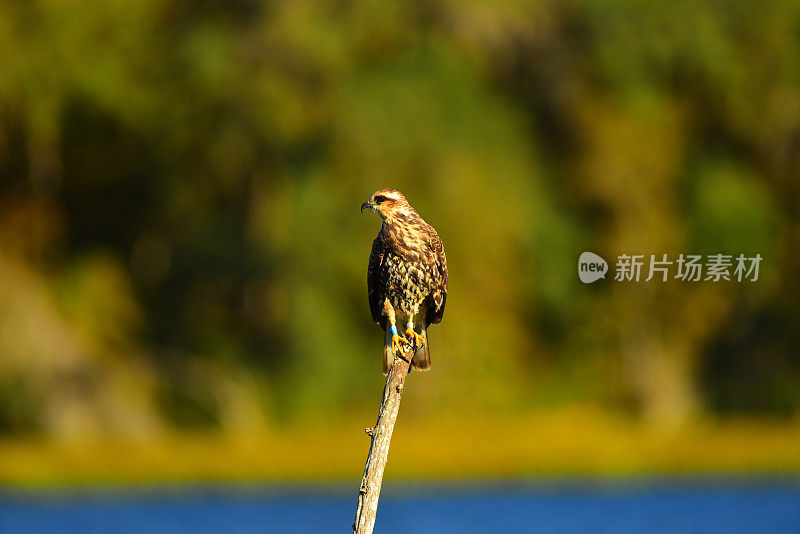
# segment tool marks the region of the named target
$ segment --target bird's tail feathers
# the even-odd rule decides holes
[[[394,356],[392,350],[392,334],[388,324],[387,323],[385,330],[385,337],[383,351],[383,374],[388,375],[389,370],[393,362]]]
[[[411,362],[411,367],[416,370],[423,371],[429,371],[431,364],[429,349],[429,345],[426,328],[423,323],[415,325],[415,329],[420,336],[424,339],[424,344],[416,349]]]
[[[420,336],[424,339],[424,344],[416,349],[411,362],[411,368],[420,371],[429,371],[431,364],[426,327],[422,325],[415,325],[415,329]],[[386,328],[383,351],[383,374],[387,375],[394,360],[394,355],[392,351],[392,336],[390,328]]]

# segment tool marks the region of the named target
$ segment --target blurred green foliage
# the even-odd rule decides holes
[[[800,413],[800,254],[800,4],[793,0],[758,2],[474,1],[204,2],[111,0],[103,3],[44,0],[0,3],[0,432],[38,432],[57,437],[154,434],[173,427],[248,432],[263,426],[335,419],[373,406],[380,387],[381,332],[370,320],[365,287],[366,263],[378,220],[358,214],[358,205],[379,187],[399,187],[444,240],[451,276],[444,324],[431,331],[433,371],[417,380],[403,410],[428,416],[510,413],[569,402],[600,402],[666,425],[706,412]],[[618,254],[741,253],[765,257],[757,283],[579,284],[574,265],[584,249],[613,260]]]

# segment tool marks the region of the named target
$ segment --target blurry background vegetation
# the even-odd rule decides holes
[[[775,443],[797,443],[800,388],[800,4],[794,0],[673,2],[381,0],[261,2],[253,0],[189,2],[174,0],[87,2],[42,0],[0,2],[0,429],[6,453],[6,479],[25,480],[30,468],[58,478],[41,447],[102,441],[174,444],[180,458],[200,434],[229,443],[254,443],[250,460],[270,449],[264,470],[278,477],[316,477],[308,458],[325,454],[354,459],[345,469],[357,478],[368,445],[359,430],[371,422],[380,390],[381,331],[370,320],[365,285],[367,256],[379,222],[357,210],[373,190],[399,187],[444,240],[451,276],[444,324],[431,331],[433,371],[412,377],[398,429],[397,464],[414,476],[436,471],[409,451],[423,441],[454,472],[474,459],[457,446],[466,442],[508,462],[476,466],[471,473],[493,475],[535,471],[548,463],[593,462],[587,443],[613,443],[611,471],[638,451],[661,458],[631,427],[678,433],[689,447],[710,443],[708,457],[719,459],[731,442],[708,442],[716,421],[749,418],[742,451],[766,451],[751,440],[776,431],[771,455],[757,466],[800,467],[799,451]],[[618,254],[739,253],[764,256],[758,283],[579,283],[576,258],[584,249],[596,252],[613,264]],[[184,473],[209,475],[201,466],[225,446],[198,451]],[[311,449],[298,448],[305,430],[329,428]],[[512,440],[498,421],[512,421],[527,432]],[[437,429],[433,423],[458,427],[458,443]],[[666,467],[703,466],[703,460],[679,458]],[[627,420],[596,428],[603,416]],[[735,456],[722,467],[748,467]],[[108,461],[108,473],[126,462]]]

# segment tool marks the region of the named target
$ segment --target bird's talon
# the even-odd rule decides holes
[[[413,330],[413,328],[407,328],[405,332],[405,336],[408,341],[409,339],[409,344],[415,349],[424,345],[424,338]]]
[[[405,339],[398,334],[394,334],[392,337],[392,353],[398,353],[398,351],[401,355],[404,351],[404,345],[408,343]]]

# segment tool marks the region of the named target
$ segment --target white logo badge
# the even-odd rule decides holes
[[[586,251],[581,254],[578,261],[578,273],[580,280],[584,283],[592,283],[601,278],[604,278],[608,270],[608,264],[603,258],[591,252]]]

